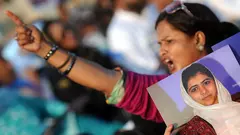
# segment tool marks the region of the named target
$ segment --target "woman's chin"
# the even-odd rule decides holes
[[[175,66],[174,68],[168,69],[171,74],[173,74],[180,70],[181,69],[177,69]]]
[[[210,106],[215,104],[214,100],[209,99],[208,101],[204,101],[203,105],[206,106]]]

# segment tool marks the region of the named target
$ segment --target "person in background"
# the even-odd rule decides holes
[[[17,90],[24,95],[34,96],[38,97],[41,96],[41,89],[39,85],[36,85],[27,80],[24,79],[18,76],[17,76],[16,72],[15,72],[13,67],[10,62],[9,62],[2,57],[2,54],[0,57],[0,86],[3,88],[11,89],[13,90]]]
[[[17,78],[21,78],[17,80],[23,80],[33,85],[38,88],[41,95],[47,98],[49,98],[47,88],[46,90],[43,84],[42,86],[42,81],[43,81],[38,75],[38,70],[46,64],[45,61],[40,58],[32,53],[22,50],[18,45],[18,43],[14,40],[16,39],[10,39],[3,47],[1,52],[2,56],[12,67],[15,73],[16,77]],[[32,25],[36,26],[38,29],[42,30],[43,24],[43,22],[39,20],[37,21],[32,22]]]
[[[121,114],[121,110],[114,107],[106,104],[104,95],[101,93],[87,87],[78,84],[72,81],[61,74],[56,70],[50,66],[47,66],[41,69],[41,75],[45,76],[50,81],[51,87],[55,96],[61,101],[69,103],[73,102],[77,99],[82,96],[87,96],[91,99],[87,102],[85,108],[81,109],[81,113],[85,113],[89,115],[93,115],[99,118],[107,121],[111,121]],[[114,66],[110,59],[99,52],[93,48],[89,48],[78,42],[77,38],[77,34],[71,26],[57,21],[46,21],[43,30],[46,36],[50,41],[64,49],[70,51],[76,55],[95,62],[105,67],[110,69],[114,67]]]
[[[94,13],[97,21],[97,25],[98,25],[101,32],[106,37],[107,30],[113,16],[114,12],[114,0],[97,0],[96,4],[94,8]]]
[[[165,73],[160,68],[159,58],[153,49],[153,43],[151,30],[149,28],[147,20],[141,14],[147,3],[147,0],[116,0],[115,4],[116,6],[114,15],[109,25],[107,32],[107,39],[110,49],[110,54],[115,62],[127,70],[135,71],[136,72],[146,74],[150,74]]]
[[[4,135],[30,135],[34,134],[37,135],[41,135],[44,130],[48,125],[45,120],[52,118],[57,117],[62,115],[66,109],[66,105],[60,102],[56,101],[48,101],[41,97],[41,95],[35,86],[23,79],[17,78],[15,73],[10,63],[5,60],[1,55],[0,58],[0,96],[1,100],[0,111],[0,133]]]
[[[167,7],[159,16],[156,23],[156,28],[158,36],[158,41],[161,46],[159,53],[162,62],[167,66],[170,73],[175,73],[188,65],[212,52],[211,46],[240,31],[237,27],[230,23],[223,23],[219,22],[216,16],[207,7],[200,4],[182,4],[181,2],[177,1]],[[114,104],[119,107],[124,109],[131,113],[139,115],[146,119],[154,121],[158,123],[163,123],[163,120],[154,103],[148,93],[146,88],[168,76],[169,75],[161,75],[155,76],[139,74],[132,72],[124,72],[120,70],[111,70],[101,67],[101,66],[81,58],[77,58],[71,55],[72,57],[71,61],[64,67],[58,70],[73,80],[78,83],[98,90],[104,93],[107,97],[107,102],[110,104]],[[42,34],[34,27],[26,27],[24,23],[14,14],[8,11],[7,14],[17,26],[16,32],[18,32],[17,41],[18,39],[19,46],[40,56],[56,67],[60,66],[67,58],[69,54],[62,50],[58,50],[43,38]]]
[[[106,11],[100,11],[96,14],[97,11],[94,11],[98,9],[96,9],[88,7],[79,7],[78,11],[78,15],[75,19],[75,21],[73,25],[76,29],[76,33],[78,36],[79,43],[88,48],[96,49],[98,51],[102,54],[108,57],[109,47],[108,43],[106,39],[106,27],[108,27],[108,23],[106,22],[105,22],[104,18],[110,17],[112,17],[107,15],[109,14],[100,13]]]
[[[57,9],[59,16],[59,18],[62,22],[67,23],[69,20],[69,12],[66,6],[67,0],[58,0]]]

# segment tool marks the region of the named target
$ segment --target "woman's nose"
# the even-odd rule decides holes
[[[207,93],[207,89],[203,86],[202,87],[201,85],[200,90],[201,95],[205,95]]]
[[[168,51],[168,49],[163,45],[161,46],[160,47],[159,54],[160,56],[164,56]]]

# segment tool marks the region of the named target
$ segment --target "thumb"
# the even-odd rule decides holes
[[[41,40],[42,36],[41,38],[41,33],[35,26],[31,26],[29,27],[32,31],[32,35],[34,38],[34,42],[38,44],[40,43],[42,39]]]
[[[170,135],[173,128],[173,125],[169,125],[168,127],[167,125],[167,129],[166,127],[164,135]]]

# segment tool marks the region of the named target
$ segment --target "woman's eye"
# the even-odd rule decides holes
[[[208,80],[204,82],[204,85],[208,85],[210,82],[210,80]]]
[[[190,92],[194,92],[197,91],[197,87],[193,87],[195,88],[190,89]]]
[[[174,40],[166,40],[167,44],[171,44],[173,41]]]

